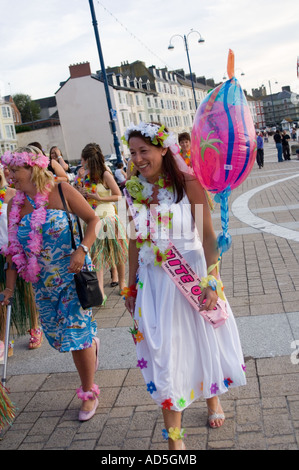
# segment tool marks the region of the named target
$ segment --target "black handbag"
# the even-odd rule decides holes
[[[99,285],[97,275],[95,271],[88,271],[88,267],[85,263],[85,265],[80,273],[74,274],[74,278],[76,287],[77,294],[81,305],[83,309],[88,309],[92,307],[99,306],[103,303],[103,297]],[[72,248],[76,251],[76,245],[74,236],[73,231],[73,226],[72,222],[65,200],[62,190],[61,184],[59,182],[58,187],[65,211],[67,215],[71,234]],[[79,233],[81,243],[83,238],[82,230],[79,218],[77,216],[77,222]]]

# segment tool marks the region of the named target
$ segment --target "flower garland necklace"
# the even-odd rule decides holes
[[[5,188],[0,189],[0,217],[2,213],[2,205],[3,205],[6,193],[7,187],[3,187]]]
[[[184,157],[183,154],[182,149],[180,152],[181,157],[183,158],[185,162],[188,167],[191,167],[191,151],[189,150]]]
[[[97,184],[95,183],[91,183],[90,180],[90,176],[88,173],[83,180],[81,177],[77,178],[76,183],[83,186],[83,184],[85,188],[90,189],[90,191],[92,194],[96,194],[97,192]],[[95,210],[96,209],[98,205],[98,201],[94,200],[96,199],[87,198],[87,202],[89,203],[93,210]]]
[[[11,255],[13,261],[17,267],[17,271],[25,281],[35,283],[39,281],[40,267],[37,260],[42,248],[42,227],[46,220],[47,213],[46,208],[48,204],[49,192],[43,193],[37,193],[34,199],[35,208],[31,215],[30,226],[31,230],[29,234],[28,247],[30,253],[26,254],[18,239],[18,229],[21,218],[21,211],[26,199],[26,194],[18,190],[17,193],[13,200],[9,218],[8,233],[9,246],[5,250],[5,256]]]
[[[157,198],[159,202],[158,206],[152,205],[153,197],[152,197],[154,185],[147,182],[141,175],[132,177],[126,182],[126,187],[133,200],[133,204],[138,213],[139,227],[136,231],[136,246],[140,249],[139,254],[140,263],[144,264],[153,261],[155,265],[161,265],[166,258],[169,242],[168,230],[172,227],[172,219],[173,215],[169,210],[174,199],[172,186],[167,178],[160,176],[155,185],[159,186]],[[152,244],[152,240],[155,240],[155,244]]]

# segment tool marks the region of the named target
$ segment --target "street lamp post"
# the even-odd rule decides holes
[[[197,33],[200,37],[198,41],[200,43],[201,43],[205,42],[198,31],[191,29],[191,30],[188,34],[183,36],[178,34],[174,35],[170,38],[170,42],[168,48],[170,50],[174,49],[174,47],[171,42],[173,38],[177,36],[182,38],[184,42],[188,63],[189,68],[190,76],[193,92],[195,105],[197,109],[197,103],[195,90],[190,61],[189,53],[188,40],[188,36],[192,33]]]
[[[268,83],[269,82],[270,95],[271,95],[272,108],[274,120],[274,126],[276,126],[276,118],[274,105],[272,91],[271,87],[271,83],[269,79]],[[276,81],[275,83],[277,83]]]
[[[92,22],[94,29],[97,46],[101,67],[104,83],[106,97],[109,113],[110,119],[110,123],[113,136],[114,146],[117,158],[117,162],[120,163],[122,162],[122,157],[121,157],[119,141],[117,135],[116,127],[114,119],[114,114],[111,101],[107,76],[103,57],[100,40],[98,29],[97,25],[98,25],[96,18],[93,0],[89,0],[90,10],[91,10]]]
[[[274,122],[273,123],[275,128],[277,124],[276,123],[276,119],[275,108],[273,100],[273,97],[271,85],[271,81],[269,79],[268,81],[270,94],[272,107],[273,119]],[[264,83],[263,85],[262,83],[262,87],[265,87]],[[275,81],[275,85],[276,84],[279,82]]]

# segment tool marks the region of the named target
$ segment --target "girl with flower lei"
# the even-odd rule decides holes
[[[121,291],[125,286],[125,264],[127,260],[128,246],[126,232],[116,212],[115,204],[121,197],[121,192],[111,172],[107,169],[102,151],[99,145],[95,143],[91,143],[86,145],[82,151],[81,157],[82,165],[85,170],[85,176],[79,182],[77,188],[86,199],[95,211],[96,215],[99,216],[103,223],[91,250],[92,261],[95,266],[98,275],[99,285],[102,292],[104,305],[108,297],[104,294],[104,286],[103,277],[104,267],[110,269],[114,277],[116,267],[118,275],[118,281]],[[112,281],[111,286],[117,283]]]
[[[97,402],[96,398],[98,394],[94,385],[94,366],[97,360],[98,342],[96,335],[96,325],[91,310],[83,310],[77,296],[73,273],[78,273],[83,267],[86,255],[84,247],[90,248],[94,241],[96,226],[99,221],[94,212],[80,194],[69,183],[61,183],[66,203],[72,213],[83,219],[87,228],[81,245],[72,253],[70,231],[67,216],[60,196],[58,187],[54,182],[53,175],[47,169],[49,159],[36,148],[28,146],[11,153],[6,151],[1,161],[8,167],[12,181],[17,191],[15,197],[8,202],[8,245],[5,250],[7,264],[6,277],[6,288],[2,293],[4,297],[3,305],[7,305],[15,287],[17,274],[27,281],[34,283],[35,299],[39,312],[43,330],[51,346],[61,352],[71,351],[81,380],[80,396],[87,393],[79,415],[83,420],[88,419],[95,413]],[[50,230],[54,219],[57,219],[57,227],[61,227],[60,238],[52,238]]]
[[[181,157],[183,158],[185,162],[188,167],[192,167],[191,162],[191,149],[190,147],[191,143],[191,139],[189,133],[185,132],[178,135],[178,141],[181,148],[180,153]]]
[[[132,124],[127,130],[123,139],[128,145],[133,163],[139,175],[131,178],[126,184],[136,215],[135,232],[131,232],[129,244],[129,286],[124,290],[126,308],[134,315],[134,335],[138,360],[137,366],[140,367],[151,396],[162,409],[169,449],[183,449],[181,422],[181,412],[195,399],[201,396],[206,397],[210,427],[220,427],[224,422],[224,415],[217,395],[227,390],[224,383],[218,385],[214,376],[218,375],[227,352],[220,351],[223,344],[230,349],[230,356],[237,375],[232,380],[233,385],[244,385],[244,372],[241,366],[243,358],[241,349],[231,347],[239,341],[232,313],[226,323],[230,323],[229,329],[223,324],[219,339],[212,327],[190,305],[161,266],[168,252],[169,238],[181,252],[193,270],[202,278],[207,275],[207,266],[216,265],[211,271],[212,276],[217,276],[218,247],[206,195],[199,181],[191,174],[180,170],[175,157],[179,152],[173,135],[158,123],[141,123],[137,126]],[[202,292],[199,300],[202,310],[212,310],[216,304],[219,295],[209,284]],[[186,218],[191,229],[183,228],[181,240],[176,241],[172,236],[181,223],[180,211],[187,204]],[[202,218],[195,217],[198,204],[202,209]],[[217,355],[213,357],[213,351],[217,351]],[[231,338],[232,330],[235,336]],[[188,244],[191,239],[192,247]],[[156,223],[151,223],[154,218]]]

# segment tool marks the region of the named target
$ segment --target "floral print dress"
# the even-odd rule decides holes
[[[51,346],[61,352],[85,349],[91,347],[92,341],[97,332],[96,322],[92,317],[92,309],[84,310],[81,306],[76,291],[73,273],[68,273],[70,258],[72,251],[70,230],[66,212],[62,210],[48,209],[46,221],[42,228],[43,246],[38,261],[41,268],[38,282],[33,284],[36,303],[42,327],[48,341]],[[28,252],[27,244],[30,231],[31,212],[22,218],[19,225],[18,238],[25,251]],[[73,216],[74,235],[79,246],[78,230]],[[91,266],[90,258],[86,257],[87,266]],[[28,198],[31,204],[34,205],[33,199]]]

